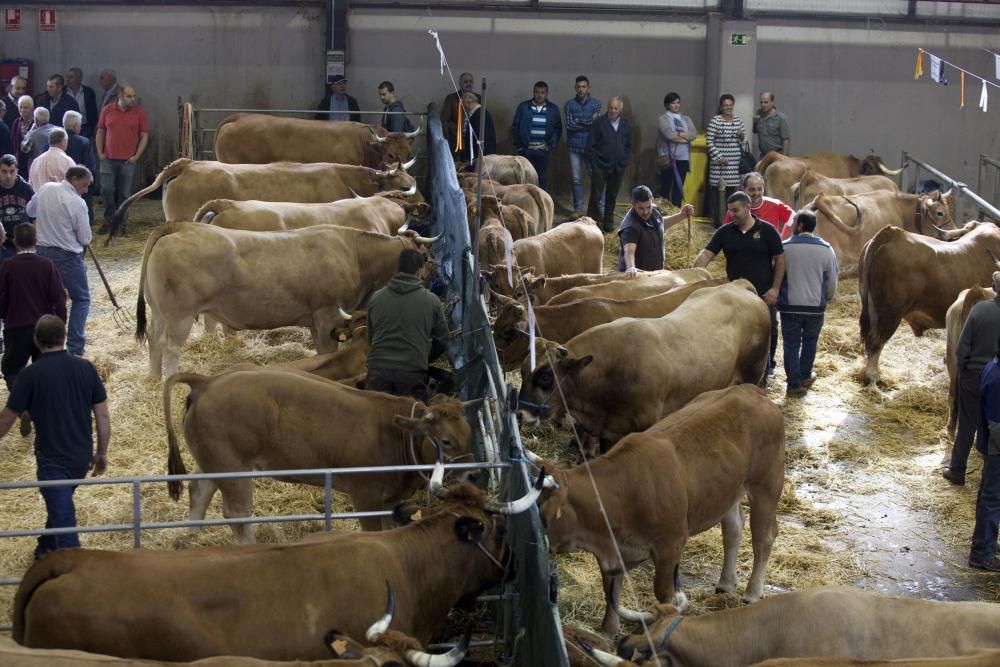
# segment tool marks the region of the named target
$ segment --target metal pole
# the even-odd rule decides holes
[[[141,483],[137,481],[132,482],[133,508],[133,548],[137,549],[141,547]]]
[[[325,531],[332,531],[332,473],[328,470],[324,475],[324,513],[325,517],[324,526]]]
[[[473,276],[479,276],[480,268],[479,262],[478,247],[479,236],[482,217],[482,207],[481,202],[482,196],[483,146],[483,137],[485,130],[486,102],[486,80],[484,76],[481,85],[480,107],[481,105],[480,125],[476,139],[479,144],[479,154],[476,164],[477,181],[476,200],[477,213],[474,233],[472,241],[473,265]],[[475,156],[475,144],[473,144],[471,154]],[[462,132],[462,127],[457,129]]]

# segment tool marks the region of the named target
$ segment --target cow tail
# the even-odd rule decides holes
[[[864,246],[859,258],[858,274],[859,278],[858,287],[861,304],[861,312],[859,318],[859,327],[863,345],[866,352],[872,352],[877,344],[879,323],[877,315],[870,303],[873,259],[882,247],[891,241],[897,235],[891,231],[899,229],[890,227],[880,231]]]
[[[67,554],[80,550],[66,550],[66,553],[51,554],[47,557],[35,562],[24,575],[16,593],[13,606],[13,620],[12,637],[17,644],[24,645],[26,632],[26,621],[27,609],[35,592],[46,582],[68,573],[72,570],[73,561],[67,558]]]
[[[127,212],[133,202],[147,195],[182,173],[193,160],[186,158],[180,158],[173,162],[161,171],[152,184],[134,194],[125,200],[109,221],[108,241],[119,235],[127,219]]]
[[[825,194],[819,194],[813,201],[811,205],[829,221],[831,225],[835,226],[846,233],[852,233],[857,229],[861,222],[861,214],[860,209],[855,202],[847,197],[842,197],[855,208],[856,215],[854,225],[849,225],[842,220],[836,213],[830,205],[829,196]]]
[[[755,171],[763,175],[768,166],[779,159],[785,157],[775,151],[769,151],[755,166]]]
[[[146,338],[147,322],[146,317],[144,292],[148,259],[153,247],[158,240],[164,236],[180,231],[179,225],[172,223],[167,223],[154,229],[147,240],[141,264],[140,281],[138,292],[135,317],[136,321],[135,339],[139,342],[143,342]]]
[[[212,224],[212,220],[219,214],[233,207],[233,200],[223,199],[214,199],[207,202],[200,207],[193,218],[193,222],[200,222],[206,224]]]
[[[183,383],[189,385],[191,390],[187,398],[186,407],[190,406],[197,393],[210,378],[202,375],[190,373],[175,373],[164,382],[163,391],[163,407],[166,425],[168,444],[168,462],[167,469],[168,475],[184,475],[188,472],[181,456],[172,417],[171,395],[174,384]],[[184,484],[179,481],[168,481],[168,492],[172,500],[178,501]]]

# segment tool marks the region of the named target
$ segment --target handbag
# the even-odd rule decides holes
[[[658,170],[664,170],[670,168],[672,164],[671,155],[657,155],[655,159],[655,165]]]
[[[739,165],[739,174],[744,174],[755,171],[756,164],[756,160],[750,150],[749,143],[744,143],[742,147]]]

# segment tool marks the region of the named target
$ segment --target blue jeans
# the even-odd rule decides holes
[[[58,486],[39,489],[47,508],[46,528],[63,528],[76,526],[75,507],[73,503],[73,495],[77,486]],[[36,451],[37,477],[38,481],[83,479],[87,474],[88,466],[74,467],[66,466],[51,460]],[[80,542],[77,533],[55,535],[42,535],[38,537],[38,545],[35,552],[36,558],[54,549],[80,547]]]
[[[546,150],[523,150],[522,155],[533,165],[538,177],[538,186],[544,190],[547,189],[547,172],[550,155],[550,151]]]
[[[982,561],[989,561],[996,557],[998,529],[1000,525],[1000,455],[985,455],[981,481],[977,497],[975,516],[975,523],[970,554],[970,559]]]
[[[130,196],[135,164],[124,160],[102,159],[99,169],[101,188],[105,211],[105,220],[108,221],[126,199]]]
[[[798,388],[802,380],[809,379],[817,349],[817,343],[824,320],[823,314],[811,315],[783,313],[781,315],[781,329],[783,342],[784,364],[788,388]]]
[[[86,322],[89,312],[90,294],[86,270],[82,253],[73,253],[53,246],[37,246],[37,254],[49,259],[56,265],[71,301],[67,335],[67,347],[70,353],[83,356],[86,342],[85,331]]]
[[[571,173],[572,195],[574,212],[583,213],[585,209],[584,191],[583,186],[584,174],[589,174],[591,170],[590,165],[583,154],[569,151],[569,161]],[[603,192],[600,203],[601,210],[603,210],[604,202]]]

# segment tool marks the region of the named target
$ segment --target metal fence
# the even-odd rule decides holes
[[[1000,160],[993,157],[981,154],[979,161],[977,191],[989,202],[995,207],[1000,208]],[[978,215],[982,216],[983,212]]]
[[[1000,209],[992,205],[976,192],[972,191],[965,183],[956,180],[929,164],[904,151],[902,155],[902,163],[904,167],[911,164],[915,167],[910,173],[909,186],[904,172],[901,186],[904,191],[918,191],[921,181],[922,171],[941,181],[941,184],[953,189],[954,203],[954,221],[957,226],[966,221],[965,215],[966,198],[978,206],[978,218],[989,217],[996,223],[1000,223]]]

